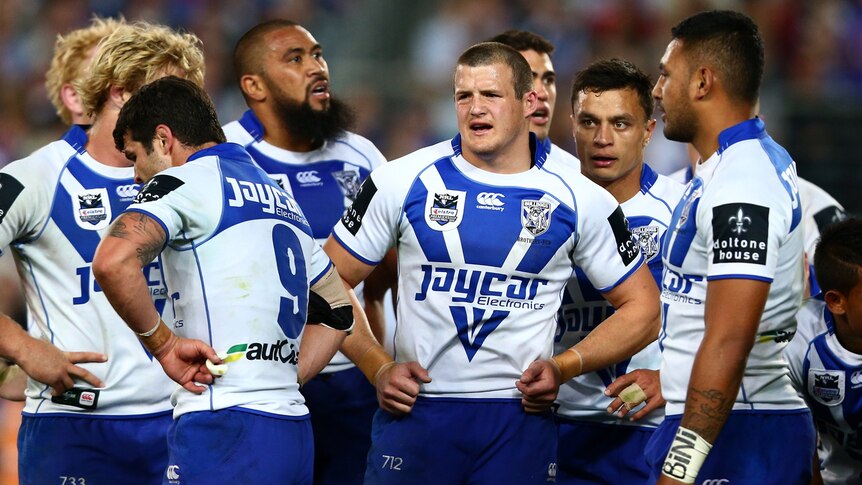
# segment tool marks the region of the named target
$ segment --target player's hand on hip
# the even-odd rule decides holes
[[[398,416],[410,413],[420,391],[420,383],[430,383],[431,379],[427,371],[418,362],[413,361],[404,363],[397,363],[382,370],[377,377],[375,382],[378,400],[380,407],[391,414]]]
[[[55,396],[74,386],[74,378],[80,378],[95,387],[104,387],[103,382],[97,377],[87,370],[74,364],[88,362],[105,362],[108,358],[103,354],[92,352],[64,352],[50,343],[39,339],[31,338],[27,342],[28,349],[22,353],[22,358],[17,362],[23,371],[34,379],[51,387]]]
[[[639,369],[619,377],[610,384],[605,391],[605,396],[615,397],[607,409],[608,413],[615,414],[621,418],[629,415],[629,420],[636,421],[658,408],[663,407],[667,402],[662,398],[659,370]],[[645,402],[644,406],[635,413],[630,412]]]
[[[205,391],[206,387],[199,384],[212,384],[215,378],[206,365],[207,358],[217,365],[222,363],[215,350],[200,340],[182,338],[174,336],[162,348],[158,349],[156,357],[169,377],[189,391],[198,394]]]
[[[550,409],[556,399],[562,379],[561,373],[558,365],[550,359],[542,359],[534,361],[525,371],[515,385],[517,389],[523,394],[522,403],[526,412],[537,413],[544,412]]]

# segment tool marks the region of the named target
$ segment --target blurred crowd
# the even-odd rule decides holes
[[[763,31],[768,51],[762,110],[772,132],[797,157],[799,172],[826,187],[853,212],[861,205],[852,190],[844,198],[841,183],[849,183],[835,164],[851,164],[862,159],[862,150],[857,146],[834,149],[844,138],[832,129],[849,131],[862,123],[858,108],[862,103],[862,60],[857,47],[862,39],[862,0],[691,0],[422,0],[410,2],[391,0],[252,0],[244,2],[189,0],[0,0],[0,165],[20,157],[55,138],[64,130],[45,95],[44,78],[56,35],[86,24],[92,14],[150,20],[192,31],[203,40],[207,65],[206,86],[216,101],[223,122],[237,117],[246,108],[232,77],[231,49],[241,33],[264,18],[290,18],[308,27],[322,43],[332,71],[335,93],[350,102],[359,114],[357,132],[371,138],[390,160],[431,142],[452,136],[456,127],[450,104],[452,66],[459,52],[512,26],[538,32],[559,46],[553,56],[560,92],[552,140],[566,148],[571,148],[568,87],[576,70],[599,57],[626,57],[654,75],[672,24],[691,13],[710,8],[738,9],[753,17]],[[685,164],[686,151],[670,144],[656,143],[647,160],[663,173]],[[814,164],[831,165],[835,170],[815,170]],[[839,127],[831,127],[836,116],[842,120]],[[821,123],[805,123],[819,116]],[[841,154],[838,161],[830,153]]]

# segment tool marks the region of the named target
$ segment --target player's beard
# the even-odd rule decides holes
[[[301,103],[288,100],[276,100],[276,106],[277,112],[290,133],[294,136],[318,142],[330,141],[340,137],[354,126],[355,114],[350,106],[331,96],[327,108],[320,110],[313,109],[307,100]]]

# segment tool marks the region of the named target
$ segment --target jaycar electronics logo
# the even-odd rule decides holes
[[[768,251],[768,237],[769,211],[768,207],[745,203],[735,203],[717,206],[713,208],[712,226],[713,230],[713,263],[747,263],[765,265]]]

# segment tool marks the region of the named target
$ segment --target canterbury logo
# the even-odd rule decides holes
[[[138,194],[139,190],[139,186],[135,184],[130,185],[124,185],[116,187],[116,193],[118,197],[123,198],[134,198]]]
[[[180,478],[178,472],[180,467],[177,465],[172,465],[167,468],[166,476],[168,480],[176,481]]]
[[[316,183],[321,182],[321,180],[317,175],[318,171],[306,171],[304,172],[297,172],[296,177],[297,181],[301,184],[305,184]]]
[[[498,207],[504,206],[504,202],[500,199],[506,197],[502,194],[498,193],[484,192],[479,193],[476,199],[479,205],[484,205]]]
[[[730,483],[730,479],[707,479],[702,482],[702,485],[726,485]]]

